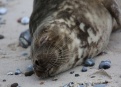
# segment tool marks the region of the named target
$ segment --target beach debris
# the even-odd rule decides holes
[[[24,25],[25,25],[29,24],[30,18],[28,17],[22,17],[24,18],[19,18],[18,21],[20,23]]]
[[[0,15],[3,15],[7,13],[7,9],[3,7],[0,7]]]
[[[94,85],[94,87],[106,87],[108,85],[104,84],[98,84]]]
[[[25,74],[26,78],[28,76],[32,76],[34,73],[34,71],[28,71],[30,72],[25,72],[24,76]]]
[[[29,48],[27,47],[31,45],[31,36],[29,30],[27,30],[25,31],[20,34],[19,41],[19,45],[23,47],[24,48]]]
[[[99,64],[99,69],[109,69],[111,66],[111,61],[107,60],[105,61],[101,61],[100,66]]]
[[[11,84],[11,87],[18,87],[19,86],[18,83],[15,83]]]
[[[15,72],[15,76],[16,75],[22,74],[21,70],[19,69],[18,68]]]
[[[79,74],[75,74],[75,77],[79,77],[80,75]]]
[[[89,59],[88,59],[84,62],[84,66],[94,66],[95,65],[95,61],[91,58]]]
[[[83,67],[81,71],[83,72],[87,72],[87,67]]]
[[[14,73],[12,72],[8,72],[7,75],[14,75]]]
[[[70,74],[74,74],[74,71],[71,71]]]
[[[0,39],[4,39],[4,36],[2,35],[0,35]]]

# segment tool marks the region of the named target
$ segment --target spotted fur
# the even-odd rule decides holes
[[[112,31],[113,30],[121,26],[121,17],[120,10],[115,0],[63,0],[34,0],[33,12],[32,13],[30,23],[30,29],[31,35],[33,39],[31,47],[31,56],[33,61],[34,69],[35,73],[40,77],[44,78],[46,77],[53,76],[67,70],[72,68],[78,65],[81,65],[85,59],[89,58],[93,58],[106,48],[109,41],[110,35]]]

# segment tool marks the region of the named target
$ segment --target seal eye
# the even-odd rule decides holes
[[[39,66],[39,63],[36,59],[35,64]]]

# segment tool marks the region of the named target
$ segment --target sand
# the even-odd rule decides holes
[[[29,77],[25,77],[24,74],[18,75],[9,75],[8,77],[7,73],[11,71],[11,72],[15,72],[15,70],[19,68],[23,73],[26,72],[27,66],[31,65],[32,63],[30,59],[29,58],[29,52],[30,48],[26,49],[24,49],[19,46],[18,45],[18,40],[20,33],[28,29],[29,27],[29,25],[22,25],[16,21],[18,20],[18,19],[25,16],[30,16],[32,9],[32,4],[33,0],[6,0],[8,1],[3,0],[5,4],[4,6],[8,9],[8,11],[6,15],[0,16],[4,20],[6,24],[4,24],[0,25],[0,34],[4,35],[5,37],[4,39],[0,40],[0,87],[11,87],[9,86],[13,83],[17,83],[22,87],[59,87],[64,85],[70,82],[83,83],[102,83],[106,81],[108,81],[109,82],[107,87],[121,87],[121,31],[118,31],[112,34],[111,37],[108,47],[106,49],[107,54],[102,55],[95,58],[95,61],[96,63],[94,67],[89,67],[87,72],[83,73],[81,72],[82,66],[79,66],[66,72],[60,74],[54,77],[58,79],[57,81],[53,81],[53,78],[44,79],[40,79],[34,75],[33,75]],[[103,60],[111,60],[112,64],[110,69],[106,70],[102,73],[98,69],[99,63]],[[21,55],[24,53],[28,53],[28,55],[26,56]],[[75,74],[79,74],[80,75],[79,77],[75,77]],[[74,74],[70,74],[71,71],[74,71]],[[5,78],[6,82],[2,82]],[[90,78],[93,76],[95,76],[95,78]],[[119,5],[121,2],[120,0],[119,0]],[[44,81],[44,84],[40,84],[43,83]]]

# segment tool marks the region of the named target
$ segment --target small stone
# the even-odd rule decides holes
[[[7,75],[14,75],[13,72],[8,72]]]
[[[34,71],[29,71],[31,72],[25,72],[25,74],[23,75],[27,76],[25,77],[30,76],[34,74]]]
[[[15,71],[15,75],[18,75],[22,73],[20,69],[18,69]]]
[[[30,17],[25,17],[21,18],[21,23],[24,25],[29,24],[30,19],[28,18]]]
[[[33,69],[33,65],[29,65],[27,68],[27,70],[28,72],[33,71],[35,71]]]
[[[111,61],[105,60],[107,61],[101,61],[100,66],[99,64],[99,69],[109,69],[111,66]]]
[[[74,74],[74,71],[71,71],[70,74]]]
[[[73,87],[74,86],[74,82],[70,82],[68,85],[68,87]]]
[[[91,78],[95,78],[97,76],[91,76]]]
[[[75,77],[79,77],[80,75],[79,74],[75,74]]]
[[[84,63],[85,66],[94,66],[95,64],[94,60],[92,59],[87,59]]]
[[[2,35],[0,35],[0,39],[4,39],[4,36]]]
[[[18,85],[18,83],[15,83],[11,84],[11,87],[17,87]]]
[[[81,71],[83,72],[87,72],[87,67],[83,67]]]
[[[22,56],[27,56],[29,54],[27,53],[22,53]]]
[[[3,82],[6,82],[6,79],[3,79]]]
[[[0,15],[3,15],[7,13],[7,9],[2,7],[0,9]]]
[[[97,84],[95,85],[93,86],[95,87],[106,87],[106,84]]]
[[[30,47],[31,43],[31,39],[32,41],[31,36],[29,30],[25,30],[27,31],[22,32],[19,37],[19,45],[23,47],[24,48],[28,48],[29,45]]]

